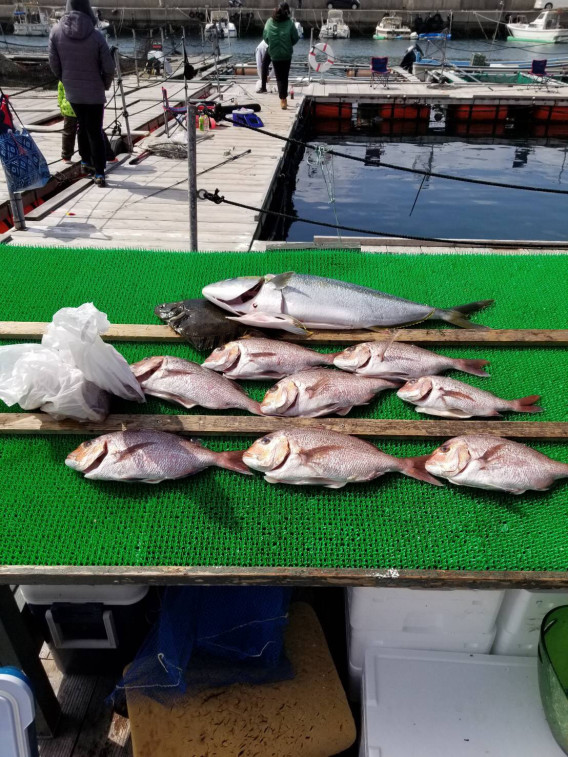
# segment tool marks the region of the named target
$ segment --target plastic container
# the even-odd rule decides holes
[[[381,629],[368,631],[353,629],[348,629],[348,651],[350,670],[355,676],[362,671],[366,651],[371,648],[383,648],[459,652],[483,654],[487,654],[491,651],[495,638],[496,630],[494,627],[491,631],[484,633],[479,632],[469,633],[414,632],[400,631],[385,631]],[[357,691],[360,687],[360,680],[355,677],[350,682],[350,691]]]
[[[423,590],[388,588],[349,588],[347,592],[349,623],[352,629],[364,630],[377,629],[383,631],[399,631],[407,633],[432,634],[455,634],[492,633],[504,597],[505,591],[475,590]]]
[[[16,668],[8,667],[0,668],[0,757],[36,757],[38,753],[34,722],[35,711],[33,694],[28,680],[24,674]]]
[[[124,666],[133,659],[151,624],[149,586],[126,585],[114,586],[101,585],[97,586],[74,585],[70,586],[45,586],[27,585],[19,587],[23,597],[49,645],[58,668],[65,673],[112,673],[121,672]]]
[[[568,592],[564,591],[552,592],[540,592],[521,589],[506,590],[504,600],[497,621],[497,633],[492,650],[493,654],[536,656],[538,647],[540,629],[543,619],[548,612],[558,606],[568,604]]]
[[[368,651],[365,659],[362,710],[362,733],[360,757],[488,757],[564,757],[549,729],[539,699],[536,660],[530,658],[421,651],[374,649]]]
[[[545,714],[552,733],[561,749],[568,755],[568,605],[554,609],[545,616],[541,628],[538,653],[538,668],[540,693]]]

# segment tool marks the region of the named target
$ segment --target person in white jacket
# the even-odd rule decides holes
[[[266,93],[267,91],[266,87],[271,59],[268,50],[268,45],[263,39],[257,47],[255,52],[257,68],[259,78],[259,82],[257,82],[256,91],[258,93]]]

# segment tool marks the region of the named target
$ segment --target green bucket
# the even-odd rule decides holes
[[[552,609],[544,618],[541,627],[538,651],[538,671],[541,700],[548,723],[557,742],[564,752],[568,755],[568,605]]]

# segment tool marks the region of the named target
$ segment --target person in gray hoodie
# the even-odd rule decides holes
[[[95,27],[97,20],[88,0],[67,0],[66,13],[51,32],[49,40],[49,63],[54,74],[63,84],[67,98],[78,118],[78,146],[84,174],[94,175],[95,183],[104,187],[106,158],[103,131],[103,119],[106,97],[105,92],[112,84],[115,69],[112,56],[104,36]]]

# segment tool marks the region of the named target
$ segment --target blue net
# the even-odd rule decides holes
[[[287,621],[291,590],[278,587],[169,587],[165,590],[159,617],[115,691],[114,702],[126,692],[139,692],[164,703],[192,688],[207,688],[230,685],[234,683],[268,683],[293,677],[293,670],[284,652],[283,635]]]

